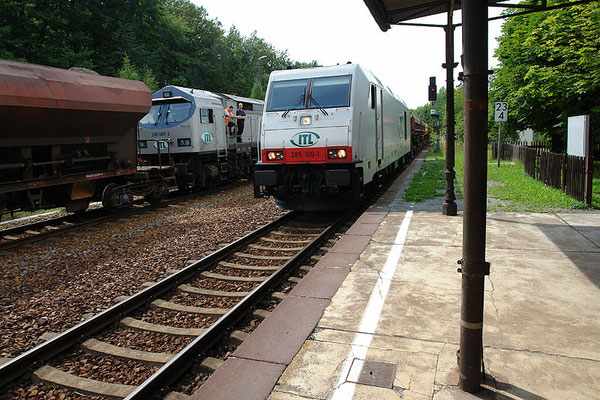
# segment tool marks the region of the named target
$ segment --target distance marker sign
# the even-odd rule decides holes
[[[508,103],[506,102],[496,102],[494,103],[495,113],[495,121],[498,122],[498,121],[505,122],[507,121],[508,111]]]

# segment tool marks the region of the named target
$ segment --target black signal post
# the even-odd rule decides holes
[[[447,24],[445,28],[446,38],[446,61],[442,66],[446,71],[446,86],[447,90],[446,97],[446,131],[445,154],[445,169],[444,173],[446,182],[444,201],[442,208],[443,215],[452,216],[457,216],[457,206],[455,202],[454,182],[455,174],[454,168],[455,164],[455,127],[454,104],[454,69],[458,64],[454,62],[454,27],[452,22],[452,18],[454,6],[454,0],[448,0],[448,11]]]

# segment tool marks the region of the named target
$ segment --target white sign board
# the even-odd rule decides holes
[[[495,111],[495,121],[500,122],[498,121],[505,122],[507,121],[508,111],[508,103],[506,102],[496,102],[494,103]]]
[[[567,154],[572,155],[580,156],[584,157],[588,155],[590,130],[590,119],[589,115],[583,115],[579,116],[568,117],[568,129],[567,150]]]
[[[532,129],[530,128],[528,128],[523,131],[519,131],[519,140],[523,142],[533,142],[534,138],[534,133]]]

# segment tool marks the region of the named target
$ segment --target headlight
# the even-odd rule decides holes
[[[311,117],[309,116],[302,116],[300,120],[300,125],[310,125],[311,123]]]
[[[279,160],[283,160],[284,156],[282,151],[271,151],[267,152],[267,160],[272,161]]]
[[[331,159],[345,159],[347,156],[347,151],[344,149],[329,149],[328,152],[328,158]]]

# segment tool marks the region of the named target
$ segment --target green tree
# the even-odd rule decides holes
[[[508,134],[529,127],[551,141],[554,151],[565,150],[567,116],[583,114],[591,114],[592,135],[598,137],[600,129],[600,2],[586,4],[562,9],[510,18],[503,25],[498,48],[495,54],[499,61],[499,67],[493,75],[490,101],[497,101],[501,98],[509,103],[509,121],[504,126]],[[549,1],[549,6],[557,2]]]
[[[255,80],[252,89],[250,96],[252,98],[264,100],[265,98],[265,92],[262,86],[258,80]]]
[[[135,67],[131,62],[130,58],[126,55],[123,59],[123,63],[121,68],[118,72],[118,77],[124,79],[137,80],[141,80],[140,74]]]
[[[2,57],[35,63],[67,68],[75,66],[93,69],[94,65],[91,59],[92,51],[90,47],[91,41],[88,32],[83,28],[90,17],[90,12],[84,4],[57,0],[41,0],[37,1],[19,0],[5,0],[2,5],[2,13],[0,13],[0,53]]]
[[[148,87],[152,92],[156,92],[160,87],[160,85],[154,73],[151,68],[146,68],[142,76],[142,80]]]
[[[182,72],[178,75],[171,75],[164,83],[181,85],[184,81],[186,85],[207,90],[216,90],[222,80],[221,59],[221,51],[225,51],[224,42],[224,32],[219,21],[210,19],[206,11],[203,7],[195,5],[187,0],[166,0],[166,11],[172,22],[178,26],[183,32],[183,43],[182,50],[187,56],[182,67]]]
[[[261,62],[261,81],[265,83],[271,71],[292,66],[298,68],[315,66],[316,62],[304,63],[291,60],[286,52],[277,49],[254,33],[245,38],[234,26],[227,34],[218,20],[210,18],[203,7],[194,5],[190,0],[105,0],[101,1],[83,0],[76,1],[52,0],[4,0],[0,17],[0,58],[10,59],[64,68],[85,67],[103,75],[124,76],[130,79],[142,79],[151,87],[173,84],[220,92],[249,96],[258,72],[258,57],[266,56]]]
[[[123,63],[121,68],[118,72],[118,77],[124,79],[136,80],[140,80],[144,82],[152,92],[157,91],[160,87],[159,83],[154,73],[151,68],[146,68],[143,73],[140,73],[136,67],[132,63],[129,57],[126,55],[123,59]]]

